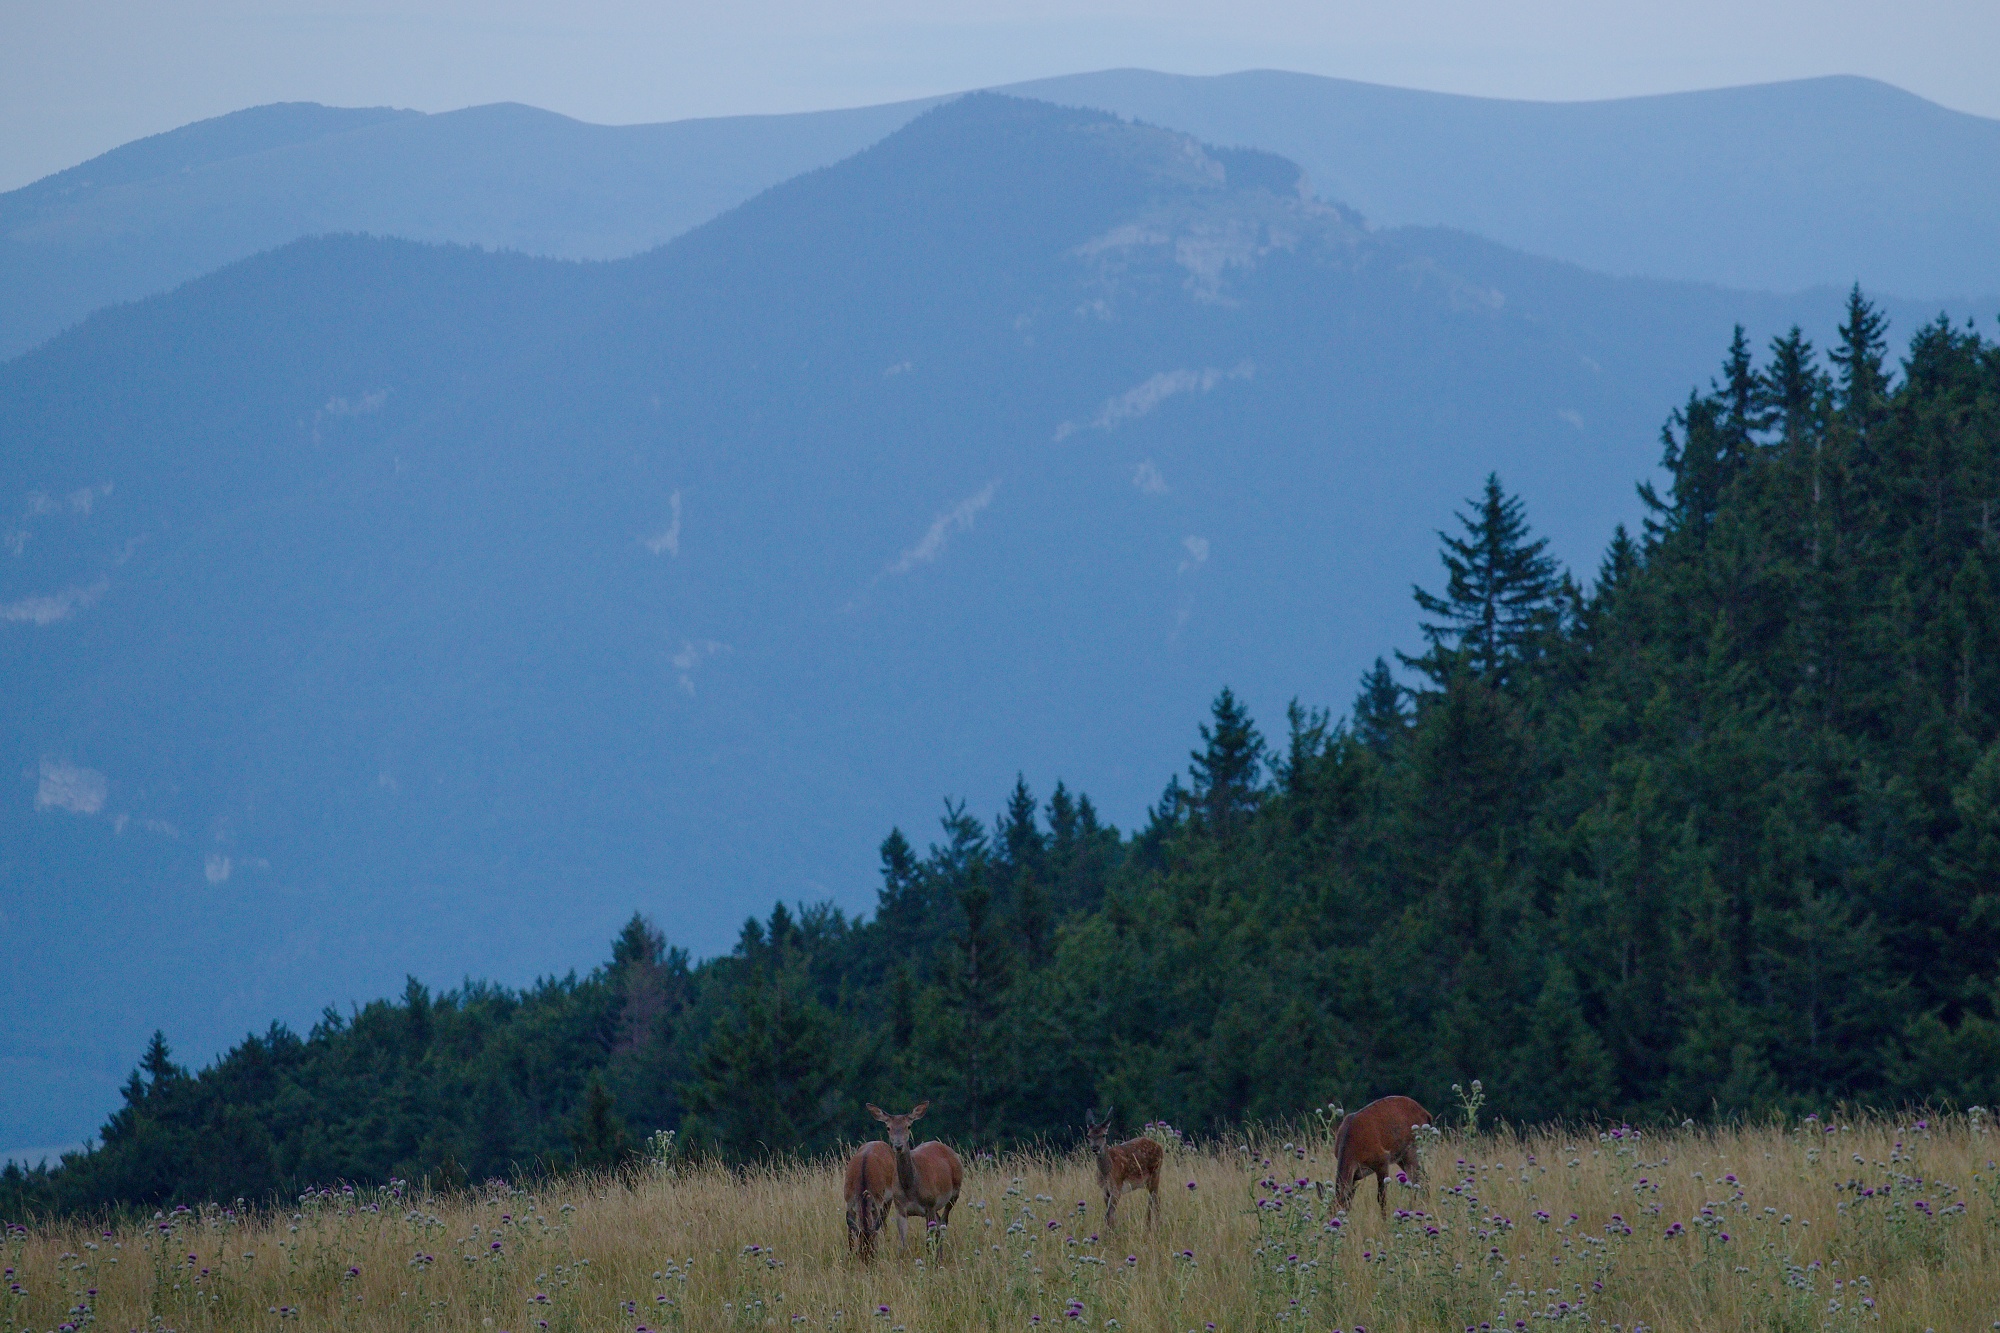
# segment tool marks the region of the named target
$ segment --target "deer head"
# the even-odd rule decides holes
[[[890,1115],[872,1103],[865,1106],[872,1116],[885,1125],[887,1140],[891,1147],[899,1151],[906,1151],[911,1145],[911,1125],[923,1116],[928,1106],[928,1100],[916,1104],[908,1113],[901,1115]]]
[[[1108,1143],[1108,1133],[1114,1108],[1107,1105],[1105,1115],[1101,1121],[1096,1119],[1094,1111],[1087,1111],[1086,1120],[1086,1136],[1088,1145],[1095,1151],[1102,1151]]]

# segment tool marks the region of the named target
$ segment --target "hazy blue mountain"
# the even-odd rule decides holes
[[[355,232],[481,245],[565,258],[622,258],[653,247],[789,177],[850,155],[905,123],[929,103],[783,116],[744,116],[633,126],[596,126],[521,105],[499,104],[434,115],[384,109],[346,110],[298,104],[257,107],[142,140],[14,192],[0,194],[0,357],[14,355],[103,305],[160,292],[228,263],[309,235]]]
[[[1300,196],[1293,164],[1078,110],[985,95],[948,104],[839,165],[803,175],[641,257],[585,264],[357,236],[301,241],[85,323],[0,368],[0,853],[0,1121],[23,1147],[77,1139],[99,1121],[153,1026],[196,1058],[266,1022],[397,989],[406,971],[442,985],[469,974],[509,981],[592,961],[634,907],[703,953],[776,898],[873,903],[875,845],[893,823],[922,839],[945,794],[996,804],[1019,769],[1044,793],[1060,775],[1129,827],[1180,764],[1214,690],[1228,682],[1275,728],[1290,697],[1341,707],[1374,655],[1413,642],[1410,583],[1436,583],[1434,532],[1496,467],[1564,557],[1588,568],[1654,462],[1661,418],[1715,367],[1736,319],[1761,340],[1797,318],[1824,339],[1840,294],[1780,298],[1593,274],[1451,231],[1365,229],[1350,212]]]
[[[2000,294],[2000,121],[1952,111],[1889,85],[1859,77],[1833,77],[1608,101],[1549,103],[1448,95],[1274,71],[1194,78],[1127,69],[1037,81],[1010,88],[1021,95],[1110,110],[1221,143],[1242,143],[1282,154],[1302,164],[1319,194],[1351,205],[1379,224],[1443,225],[1606,272],[1780,291],[1851,283],[1912,298]]]
[[[1599,270],[1777,291],[1853,283],[1919,298],[2000,292],[2000,122],[1952,112],[1880,83],[1846,77],[1604,102],[1553,104],[1461,97],[1269,71],[1203,78],[1114,70],[1017,85],[1024,95],[1110,110],[1207,139],[1275,151],[1302,164],[1319,196],[1354,207],[1376,225],[1445,225]],[[639,253],[795,174],[848,157],[934,104],[920,101],[857,110],[621,127],[592,126],[521,106],[484,106],[442,115],[287,106],[257,108],[147,139],[0,198],[0,357],[15,354],[102,305],[161,291],[218,265],[309,235],[349,231],[501,247],[566,258],[614,258]]]

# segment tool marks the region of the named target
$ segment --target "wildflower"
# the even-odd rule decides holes
[[[888,1318],[890,1314],[890,1307],[885,1304],[881,1304],[876,1307],[875,1312],[876,1317],[881,1318]]]
[[[1187,1182],[1187,1187],[1190,1191],[1194,1191],[1197,1188],[1196,1181],[1192,1180]]]

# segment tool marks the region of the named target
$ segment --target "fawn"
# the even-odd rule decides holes
[[[1114,1223],[1117,1200],[1128,1192],[1143,1187],[1149,1192],[1147,1223],[1149,1228],[1156,1223],[1159,1205],[1159,1188],[1163,1154],[1162,1146],[1150,1138],[1142,1137],[1114,1145],[1107,1143],[1113,1108],[1108,1107],[1103,1121],[1096,1121],[1093,1112],[1086,1112],[1086,1139],[1096,1156],[1099,1184],[1104,1194],[1107,1229]]]

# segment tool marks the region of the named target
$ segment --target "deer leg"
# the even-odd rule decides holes
[[[1376,1169],[1376,1174],[1378,1186],[1378,1205],[1385,1221],[1388,1213],[1386,1194],[1388,1177],[1386,1167]]]
[[[899,1236],[899,1253],[906,1253],[908,1249],[907,1222],[907,1217],[899,1206],[894,1214]]]
[[[1115,1191],[1107,1190],[1105,1194],[1105,1224],[1107,1230],[1111,1229],[1115,1220],[1115,1211],[1119,1196]]]

